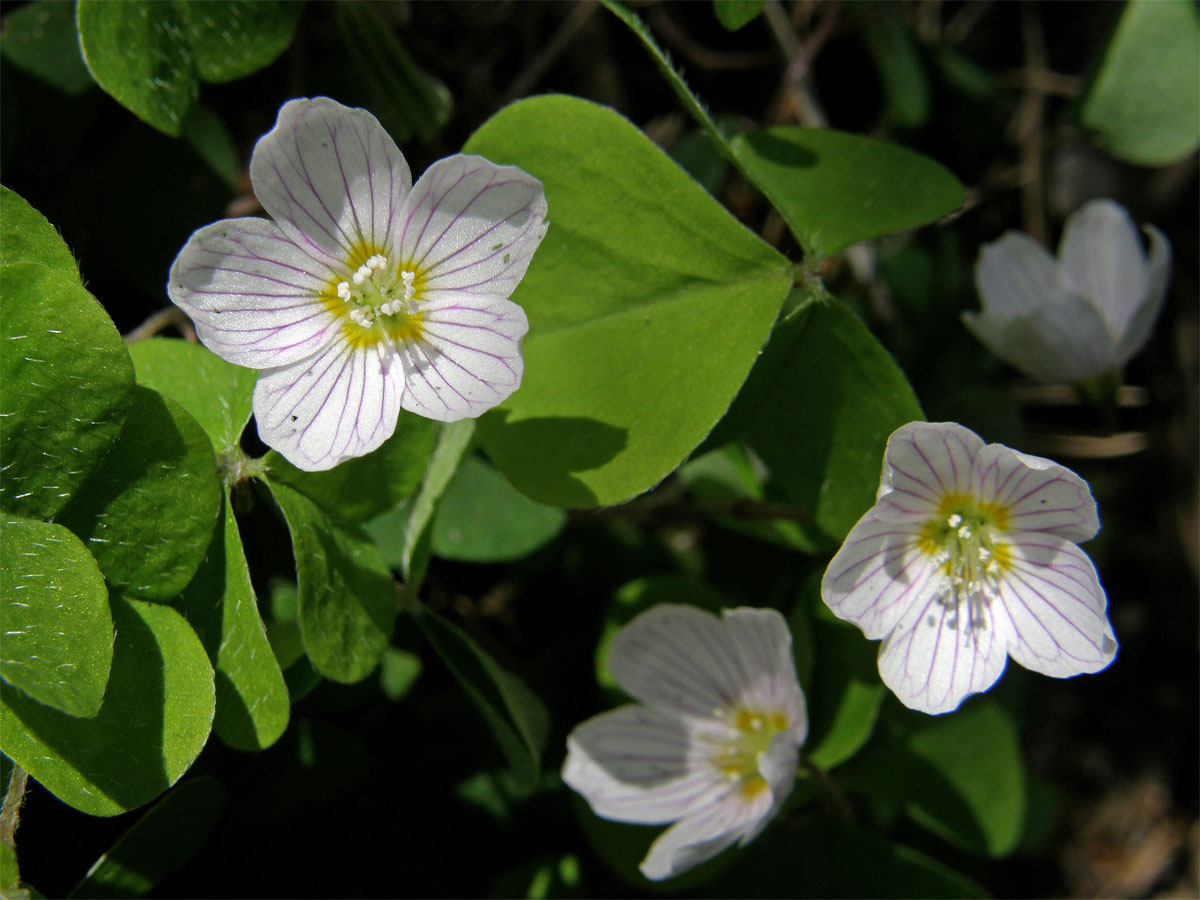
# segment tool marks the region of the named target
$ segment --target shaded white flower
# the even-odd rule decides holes
[[[757,836],[782,805],[794,783],[799,747],[807,733],[806,703],[795,674],[790,633],[783,617],[775,610],[747,608],[724,610],[721,618],[691,606],[661,604],[638,616],[613,637],[607,667],[618,685],[638,702],[598,715],[576,727],[568,737],[568,752],[562,779],[585,798],[599,817],[644,825],[675,823],[655,840],[640,870],[653,880],[669,878],[711,858],[735,842],[744,845]]]
[[[1170,242],[1153,226],[1145,227],[1150,240],[1149,256],[1144,252],[1135,227],[1124,209],[1110,200],[1095,200],[1067,218],[1057,261],[1046,249],[1024,233],[1010,231],[997,241],[984,246],[975,269],[976,284],[984,305],[980,313],[963,313],[964,323],[981,342],[1002,359],[1036,379],[1047,382],[1079,382],[1118,370],[1146,344],[1165,297],[1170,267]]]
[[[900,428],[889,437],[876,504],[856,524],[825,571],[821,597],[838,617],[856,623],[870,640],[883,639],[878,661],[881,678],[905,705],[931,714],[953,711],[967,695],[988,690],[1001,675],[1009,657],[1026,668],[1059,678],[1100,671],[1112,661],[1118,648],[1106,613],[1107,599],[1091,560],[1074,542],[1090,539],[1100,529],[1096,506],[1086,483],[1076,474],[1050,460],[984,442],[961,424],[912,422]]]
[[[438,161],[413,185],[409,167],[395,144],[372,114],[318,98],[291,100],[281,108],[275,127],[255,144],[249,175],[257,198],[272,218],[223,219],[196,231],[174,261],[168,285],[169,297],[193,319],[200,340],[228,362],[261,370],[252,400],[260,437],[300,469],[319,471],[375,449],[394,432],[400,408],[446,422],[476,416],[505,399],[519,386],[523,371],[521,342],[529,327],[523,310],[509,300],[547,229],[543,184],[516,167],[496,165],[476,156],[457,155]]]

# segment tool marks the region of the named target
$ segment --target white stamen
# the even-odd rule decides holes
[[[962,524],[963,520],[962,516],[957,513],[952,513],[947,520],[947,524],[952,528],[957,528]]]
[[[351,298],[351,289],[349,283],[344,281],[338,283],[337,288],[337,296],[345,301],[349,301]]]
[[[404,286],[404,300],[408,301],[413,299],[415,292],[415,273],[411,271],[405,270],[400,273]]]

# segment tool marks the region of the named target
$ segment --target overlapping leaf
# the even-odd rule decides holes
[[[172,785],[191,765],[208,739],[214,712],[214,674],[203,647],[183,616],[168,606],[115,597],[111,600],[116,638],[111,672],[102,707],[96,716],[87,719],[75,718],[38,702],[0,681],[0,745],[6,754],[59,799],[81,811],[100,816],[116,815],[144,804]]]
[[[501,111],[475,133],[464,148],[500,163],[516,164],[545,182],[551,226],[514,298],[528,313],[532,331],[525,343],[526,370],[521,390],[480,420],[481,441],[490,458],[518,489],[540,502],[566,506],[589,506],[619,502],[650,488],[677,466],[721,417],[743,381],[792,282],[792,269],[785,259],[738,223],[636,128],[611,110],[572,97],[546,96],[523,100]]]

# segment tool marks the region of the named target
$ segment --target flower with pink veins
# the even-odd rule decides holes
[[[970,694],[986,691],[999,679],[1009,657],[1027,669],[1060,678],[1101,671],[1114,659],[1118,647],[1107,614],[1107,599],[1091,560],[1075,543],[1092,538],[1100,528],[1096,506],[1087,484],[1077,474],[1049,460],[987,443],[959,424],[914,422],[900,428],[889,437],[876,504],[853,527],[823,576],[822,597],[834,614],[857,625],[870,640],[882,640],[878,662],[881,680],[910,708],[933,714],[952,711]]]
[[[461,154],[435,162],[414,185],[404,156],[372,114],[323,98],[290,100],[280,110],[275,127],[258,141],[251,158],[250,177],[256,196],[272,218],[225,219],[196,230],[175,260],[168,283],[169,298],[192,318],[200,341],[230,363],[261,370],[252,401],[260,437],[300,469],[317,472],[378,448],[394,431],[401,408],[442,422],[475,417],[506,399],[520,384],[523,372],[522,341],[529,327],[523,309],[508,299],[525,273],[547,227],[543,184],[520,169]]]

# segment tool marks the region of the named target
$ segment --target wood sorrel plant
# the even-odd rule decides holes
[[[1025,775],[1010,701],[984,696],[1009,660],[1059,678],[1108,667],[1118,648],[1099,574],[1078,543],[1095,535],[1100,521],[1087,482],[1053,461],[1007,448],[954,423],[928,424],[906,375],[857,313],[824,282],[851,246],[929,225],[962,207],[964,187],[940,162],[896,144],[834,129],[781,124],[730,135],[708,113],[634,14],[612,2],[610,25],[629,28],[693,118],[713,163],[769,210],[764,240],[618,111],[565,93],[528,96],[499,108],[446,156],[453,97],[401,44],[384,5],[80,1],[73,9],[41,0],[6,16],[5,59],[67,92],[75,82],[27,49],[50,36],[82,49],[76,72],[163,136],[164,158],[197,154],[226,213],[183,208],[187,226],[153,275],[156,333],[170,320],[183,337],[118,333],[112,297],[47,219],[19,193],[0,187],[0,740],[8,792],[0,818],[0,896],[21,896],[16,850],[51,838],[17,822],[28,780],[78,812],[107,818],[153,805],[77,886],[78,895],[144,893],[192,854],[218,820],[222,776],[239,811],[303,819],[308,797],[368,771],[393,829],[420,819],[422,832],[456,827],[407,809],[408,791],[474,805],[524,835],[532,803],[554,823],[536,859],[543,894],[613,892],[596,859],[636,886],[722,893],[906,893],[978,895],[977,884],[896,841],[899,815],[970,853],[1000,858],[1024,839]],[[343,96],[316,77],[273,101],[239,150],[200,90],[271,66],[306,17],[325,15],[350,50],[338,62],[371,88]],[[1150,256],[1122,253],[1141,267],[1125,343],[1078,348],[1119,369],[1142,344],[1167,287],[1168,242],[1154,230]],[[328,735],[322,703],[388,735],[360,756]],[[460,700],[480,713],[491,743],[461,734]],[[754,18],[763,4],[715,4],[728,28]],[[279,771],[302,773],[262,803],[249,799]],[[463,606],[513,624],[507,641],[489,633]],[[1009,290],[1000,265],[984,266],[990,290]],[[462,590],[455,566],[481,564],[472,585]],[[434,160],[415,181],[405,157]],[[808,879],[849,857],[832,882]],[[528,892],[487,875],[495,894]],[[774,2],[763,20],[787,34]],[[367,831],[350,816],[330,830]]]

